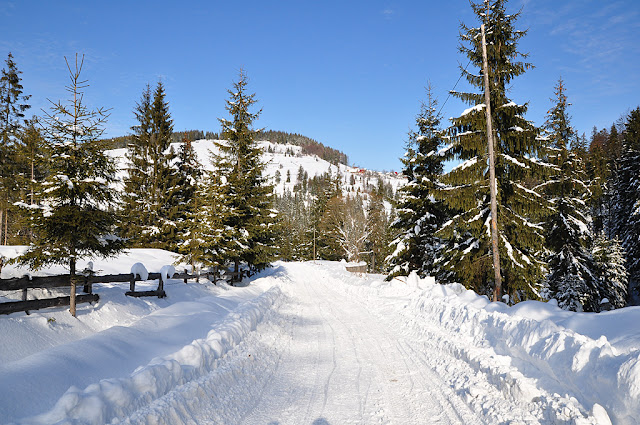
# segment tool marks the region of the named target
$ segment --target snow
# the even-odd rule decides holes
[[[507,154],[502,154],[502,156],[510,162],[520,167],[525,168],[529,168],[527,165],[521,162]]]
[[[349,274],[341,263],[319,261],[302,263],[279,263],[235,287],[169,279],[165,285],[167,298],[126,298],[127,283],[93,285],[101,300],[96,305],[79,304],[77,318],[72,318],[65,307],[0,316],[0,422],[23,424],[197,424],[330,424],[353,423],[411,424],[435,423],[444,424],[638,424],[640,418],[640,306],[596,314],[563,311],[553,302],[526,301],[510,307],[464,289],[461,285],[437,285],[432,277],[422,279],[416,274],[386,282],[381,275]],[[175,255],[162,250],[140,249],[111,260],[92,259],[96,273],[159,271],[174,266]],[[22,247],[3,247],[1,254],[11,258],[21,252]],[[1,275],[22,275],[25,271],[10,265]],[[52,268],[39,273],[56,274]]]
[[[465,116],[473,112],[481,111],[485,108],[485,104],[483,103],[482,103],[466,109],[462,112],[461,117],[464,116]]]
[[[474,165],[478,162],[478,157],[474,157],[454,167],[451,171],[454,172],[458,170],[458,169],[463,170]]]
[[[131,268],[131,273],[135,276],[139,276],[141,280],[148,280],[149,273],[144,265],[144,264],[138,262],[134,264]]]

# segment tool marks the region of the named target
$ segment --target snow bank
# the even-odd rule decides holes
[[[604,313],[577,313],[561,310],[553,303],[529,301],[510,307],[502,303],[494,303],[459,285],[436,285],[432,278],[421,279],[413,273],[402,281],[396,279],[389,283],[371,280],[357,282],[355,278],[345,276],[352,284],[350,292],[356,291],[359,297],[368,299],[367,293],[374,287],[379,295],[387,297],[406,297],[406,304],[401,313],[414,332],[427,342],[450,352],[484,374],[492,385],[513,400],[538,405],[550,423],[601,424],[636,424],[640,422],[640,307],[632,307]],[[469,383],[469,377],[453,377],[454,385],[460,385],[459,390],[468,394],[470,404],[478,403],[481,410],[483,386]],[[448,370],[442,369],[441,374],[448,374]]]
[[[123,418],[163,396],[178,386],[202,377],[214,369],[217,360],[242,341],[250,331],[255,330],[265,314],[279,298],[281,293],[279,288],[273,287],[258,297],[243,303],[227,314],[223,322],[213,327],[204,338],[199,338],[168,355],[152,359],[146,366],[138,368],[128,377],[103,379],[82,389],[72,387],[61,397],[50,411],[28,418],[17,420],[19,424],[39,424],[66,423],[99,424],[110,423],[113,419]],[[188,316],[181,305],[176,312],[164,312],[168,317]],[[58,359],[64,366],[78,368],[77,357],[68,362]],[[98,345],[98,341],[90,341],[91,346]],[[111,344],[112,338],[108,338],[107,345]],[[64,349],[72,349],[67,345]],[[190,319],[187,323],[194,324]],[[101,338],[99,333],[96,338]]]
[[[15,313],[0,317],[0,423],[40,424],[45,423],[108,423],[113,418],[163,394],[174,386],[207,372],[213,362],[238,343],[261,319],[267,307],[279,299],[279,289],[270,289],[277,283],[271,276],[254,276],[251,286],[239,288],[213,284],[205,280],[188,284],[168,278],[175,272],[175,254],[157,249],[132,249],[115,258],[93,260],[93,270],[99,274],[135,273],[145,278],[149,271],[163,273],[167,298],[134,298],[125,296],[128,283],[103,283],[94,285],[94,291],[100,295],[99,303],[79,305],[77,317],[71,317],[66,306],[35,311],[30,314]],[[2,278],[24,275],[26,270],[12,265],[2,269]],[[0,254],[10,258],[19,255],[27,247],[0,247]],[[41,275],[64,273],[64,267],[51,267],[37,273]],[[48,297],[53,290],[33,289],[28,296]],[[157,282],[138,282],[141,289],[155,289]],[[79,260],[79,267],[90,267],[92,261]],[[3,291],[0,299],[12,296]]]

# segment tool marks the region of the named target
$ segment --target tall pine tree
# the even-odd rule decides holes
[[[149,86],[144,90],[140,101],[134,110],[138,124],[132,128],[133,132],[127,155],[129,162],[128,175],[125,179],[125,192],[123,198],[123,213],[129,223],[124,233],[137,246],[153,247],[176,250],[178,243],[178,226],[179,214],[177,204],[179,203],[180,183],[179,171],[176,167],[177,153],[170,145],[173,125],[163,84],[159,81],[152,96]]]
[[[560,79],[555,89],[554,105],[548,112],[546,124],[549,147],[547,156],[550,163],[554,165],[552,177],[536,188],[541,192],[546,194],[552,205],[552,212],[547,219],[545,225],[547,246],[551,252],[548,262],[549,272],[547,280],[548,285],[546,297],[557,299],[560,307],[575,311],[598,311],[600,303],[599,282],[590,249],[592,241],[587,201],[590,194],[588,186],[585,182],[584,164],[580,157],[580,152],[570,151],[568,145],[576,136],[567,111],[569,105],[565,92],[564,82]]]
[[[538,296],[544,265],[542,257],[544,239],[541,223],[545,210],[541,196],[531,190],[531,182],[544,173],[544,166],[535,159],[541,147],[537,129],[523,117],[527,110],[527,105],[519,105],[508,98],[508,87],[532,65],[522,60],[527,56],[518,51],[518,41],[527,33],[514,27],[520,13],[508,14],[505,9],[506,0],[489,0],[471,5],[480,22],[486,25],[486,34],[491,111],[495,143],[497,191],[497,221],[503,288],[515,301]],[[466,93],[454,92],[452,94],[473,106],[451,121],[449,155],[463,161],[442,179],[450,186],[440,196],[450,208],[459,212],[440,231],[440,236],[448,240],[450,246],[444,254],[443,261],[467,287],[485,294],[493,293],[494,273],[491,254],[490,205],[486,120],[483,90],[482,41],[479,28],[461,24],[461,50],[479,72],[474,73],[463,68],[463,73],[467,80],[478,91]]]
[[[176,188],[171,216],[172,216],[175,223],[176,233],[175,243],[179,246],[183,245],[187,239],[187,234],[189,231],[189,221],[199,206],[197,193],[198,183],[202,176],[202,166],[199,162],[191,141],[185,138],[182,142],[179,148],[176,161],[177,175]]]
[[[610,239],[601,231],[593,245],[592,253],[594,258],[596,274],[600,283],[600,305],[602,305],[604,300],[608,300],[611,307],[615,309],[624,307],[627,303],[628,287],[628,274],[625,264],[625,257],[621,242],[617,237]]]
[[[1,70],[0,85],[0,243],[7,244],[10,230],[9,225],[10,221],[9,214],[13,203],[20,200],[18,195],[19,182],[17,178],[20,171],[17,166],[19,158],[17,152],[21,130],[26,122],[24,113],[31,107],[27,102],[31,96],[24,94],[19,71],[11,53],[9,53],[6,62],[6,67]]]
[[[437,100],[433,98],[430,84],[427,88],[427,102],[421,105],[421,110],[416,119],[417,131],[410,131],[406,155],[402,160],[404,167],[403,173],[408,179],[408,184],[401,189],[401,196],[396,206],[398,216],[392,225],[400,234],[392,243],[395,250],[388,260],[391,269],[388,279],[400,275],[407,276],[411,271],[415,271],[422,277],[429,275],[436,276],[441,280],[443,274],[438,264],[442,243],[436,232],[447,220],[447,210],[443,201],[436,199],[436,192],[442,189],[440,181],[443,171],[444,156],[439,153],[442,143],[442,133],[439,127],[441,118],[437,114]]]
[[[230,115],[230,119],[219,119],[222,126],[222,140],[216,143],[219,153],[213,156],[215,168],[219,177],[222,200],[229,212],[221,224],[224,235],[227,259],[234,265],[235,278],[239,279],[240,263],[246,263],[251,270],[262,270],[273,260],[275,251],[275,238],[274,227],[277,214],[272,207],[274,190],[263,175],[265,164],[261,162],[262,149],[255,138],[259,131],[252,128],[261,111],[251,113],[250,108],[256,103],[255,94],[246,94],[246,88],[248,83],[246,74],[241,69],[238,81],[233,84],[233,89],[228,91],[230,97],[227,101],[226,109]]]
[[[622,146],[622,155],[618,162],[615,184],[616,198],[614,208],[614,232],[621,239],[626,255],[626,263],[629,274],[629,287],[637,291],[640,287],[640,181],[638,177],[640,173],[640,107],[630,111],[625,127]]]
[[[112,208],[115,202],[115,192],[108,184],[116,180],[115,162],[99,148],[97,142],[102,134],[107,115],[103,109],[89,110],[84,102],[82,90],[88,86],[87,81],[80,78],[83,62],[76,55],[75,66],[69,64],[70,82],[66,90],[72,95],[67,105],[60,102],[52,103],[50,112],[45,113],[43,131],[47,143],[51,152],[50,173],[45,182],[41,194],[43,213],[35,224],[38,239],[23,256],[19,257],[20,262],[36,269],[48,264],[65,264],[69,267],[72,287],[71,294],[75,296],[76,272],[76,262],[79,257],[92,256],[108,257],[116,254],[124,248],[123,240],[112,235],[118,220]],[[72,301],[72,314],[75,314]]]

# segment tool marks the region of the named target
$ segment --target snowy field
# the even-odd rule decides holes
[[[75,320],[64,307],[0,316],[0,423],[26,424],[268,424],[272,425],[411,424],[640,424],[640,306],[600,314],[564,312],[550,303],[526,302],[513,307],[491,302],[459,286],[441,286],[416,277],[384,283],[381,276],[348,274],[343,264],[329,262],[279,263],[239,287],[172,280],[165,286],[167,298],[126,298],[127,284],[94,285],[101,299],[96,305],[80,304]],[[170,253],[158,250],[134,250],[113,261],[95,261],[94,269],[107,273],[126,273],[135,262],[143,262],[151,273],[174,261]],[[23,273],[12,267],[3,269],[2,278]]]

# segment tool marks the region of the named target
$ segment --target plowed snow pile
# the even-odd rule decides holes
[[[81,305],[74,320],[63,307],[0,317],[0,423],[41,424],[333,424],[558,424],[638,424],[640,415],[640,307],[599,314],[566,313],[549,303],[526,302],[513,307],[491,302],[459,286],[443,286],[412,276],[404,281],[383,282],[382,276],[349,274],[341,263],[320,262],[316,263],[279,263],[239,287],[169,280],[166,299],[125,297],[126,285],[96,285],[94,291],[101,297],[97,305]],[[96,264],[94,269],[120,273],[145,255],[151,272],[174,262],[170,254],[159,250],[133,250],[128,259]],[[21,274],[11,268],[4,273]]]

